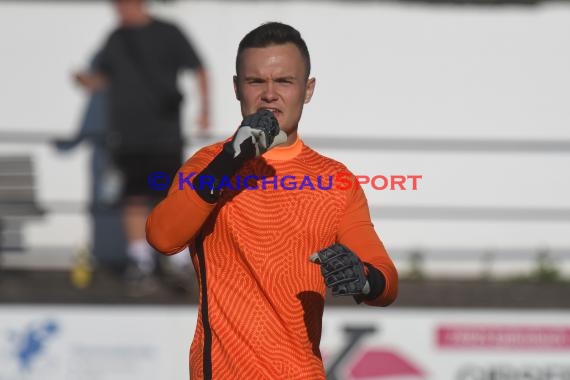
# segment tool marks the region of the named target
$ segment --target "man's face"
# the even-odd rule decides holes
[[[262,48],[248,48],[243,51],[240,58],[239,71],[234,79],[234,87],[237,98],[240,102],[242,115],[245,116],[256,112],[262,109],[269,109],[274,113],[281,129],[288,134],[296,131],[302,112],[304,104],[309,102],[314,91],[315,79],[306,80],[306,67],[302,56],[298,48],[292,42],[280,45],[273,45]]]
[[[144,7],[144,0],[114,0],[114,3],[119,20],[121,24],[128,25],[136,22],[140,14]]]

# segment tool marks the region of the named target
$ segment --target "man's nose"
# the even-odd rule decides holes
[[[264,87],[262,94],[262,100],[266,101],[267,102],[272,102],[276,100],[277,100],[278,96],[277,94],[275,85],[271,82],[267,82]]]

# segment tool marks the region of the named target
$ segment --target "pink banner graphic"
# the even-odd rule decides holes
[[[437,343],[440,348],[451,349],[475,349],[479,348],[490,349],[506,349],[529,350],[533,349],[548,350],[570,350],[570,327],[534,326],[442,326],[437,329]]]

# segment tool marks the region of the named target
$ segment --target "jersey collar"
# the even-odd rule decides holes
[[[286,146],[277,146],[268,151],[261,156],[267,160],[283,161],[292,159],[298,155],[301,151],[304,145],[301,139],[297,137],[293,144]]]

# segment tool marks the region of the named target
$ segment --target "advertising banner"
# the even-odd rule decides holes
[[[329,380],[570,380],[570,312],[554,311],[509,311],[454,309],[389,309],[356,307],[352,308],[327,308],[324,315],[321,349]],[[193,307],[122,307],[2,306],[0,312],[0,380],[123,380],[188,379],[188,355],[197,317],[197,309]]]

